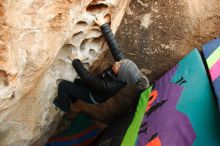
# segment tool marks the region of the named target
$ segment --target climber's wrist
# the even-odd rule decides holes
[[[106,23],[100,26],[100,31],[101,29],[102,34],[107,34],[112,31],[111,30],[111,29],[108,23]]]

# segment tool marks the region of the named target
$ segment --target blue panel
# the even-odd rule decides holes
[[[203,48],[204,55],[206,59],[220,46],[220,38],[218,38],[216,39],[212,41],[211,41],[208,43],[204,45],[203,45],[202,49]]]

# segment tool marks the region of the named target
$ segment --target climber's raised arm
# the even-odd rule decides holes
[[[98,18],[97,16],[96,23],[99,25],[103,35],[108,45],[112,55],[115,61],[119,61],[123,59],[124,59],[124,55],[120,49],[117,42],[115,37],[112,32],[107,20],[105,20],[109,18],[104,18],[101,16],[99,16]]]

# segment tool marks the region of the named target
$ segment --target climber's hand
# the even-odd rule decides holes
[[[77,54],[73,52],[69,54],[68,58],[72,61],[75,59],[80,59],[78,60],[85,61],[86,60],[86,56],[83,55],[79,53],[80,54]]]
[[[76,54],[72,52],[72,54],[71,52],[68,57],[72,62],[75,58],[76,60]]]
[[[109,23],[110,21],[110,15],[106,15],[104,16],[100,14],[97,14],[96,17],[96,21],[95,19],[96,25],[97,23],[100,27],[101,26],[106,23]]]

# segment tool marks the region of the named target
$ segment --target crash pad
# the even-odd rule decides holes
[[[44,146],[87,146],[91,144],[95,139],[101,131],[101,129],[95,124],[93,122],[90,118],[90,117],[84,114],[79,114],[72,122],[70,126],[66,129],[60,133],[59,133],[49,140],[49,142]]]
[[[216,146],[220,146],[220,119],[214,94],[212,90],[211,85],[202,60],[199,51],[195,49],[168,72],[163,76],[151,87],[145,91],[140,98],[134,118],[129,127],[121,144],[121,146],[135,146],[133,145],[142,146],[191,146],[189,145],[198,146],[205,146],[209,145]]]

